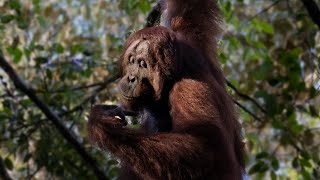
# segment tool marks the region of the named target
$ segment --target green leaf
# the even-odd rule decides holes
[[[34,59],[36,63],[37,66],[41,66],[40,65],[45,63],[49,60],[48,59],[47,57],[39,56],[37,57],[34,58]]]
[[[39,14],[41,11],[40,0],[32,0],[32,2],[34,7],[34,11]]]
[[[34,103],[29,99],[24,99],[20,101],[21,105],[26,106],[24,107],[28,107],[32,105]]]
[[[295,19],[298,21],[300,21],[304,19],[306,16],[307,18],[307,14],[303,12],[300,12],[296,13]]]
[[[309,160],[303,158],[299,160],[300,164],[304,167],[312,167],[312,166]]]
[[[225,52],[220,52],[219,54],[219,58],[220,62],[222,62],[224,65],[227,61],[227,56],[223,53]]]
[[[144,13],[148,13],[146,12],[150,11],[151,7],[150,3],[146,0],[144,0],[139,4],[139,9]]]
[[[270,175],[271,180],[277,180],[277,176],[273,170],[272,172],[271,170]]]
[[[258,161],[255,165],[250,168],[249,173],[249,174],[262,173],[266,172],[269,168],[267,164],[266,163],[262,161]]]
[[[226,12],[230,12],[231,10],[231,3],[232,2],[228,1],[225,6],[225,8]]]
[[[30,49],[24,48],[24,53],[28,60],[30,60],[31,55],[32,51]]]
[[[314,98],[319,94],[318,90],[316,90],[313,86],[312,88],[311,86],[310,90],[309,94],[310,92],[309,98],[310,96],[310,99]]]
[[[282,129],[283,127],[283,121],[280,120],[276,118],[272,120],[272,127],[276,129]]]
[[[3,107],[2,112],[3,110],[4,115],[8,116],[8,117],[12,116],[13,112],[12,111],[9,107]]]
[[[19,10],[21,8],[21,4],[20,4],[19,0],[10,0],[9,3],[10,7],[15,10]]]
[[[300,154],[303,158],[309,160],[311,158],[310,154],[306,151],[301,151]]]
[[[267,60],[268,61],[264,61],[263,64],[262,64],[256,69],[255,69],[253,73],[254,73],[255,78],[259,80],[263,80],[267,78],[270,74],[270,71],[271,73],[273,69],[273,65],[271,61]]]
[[[308,172],[307,172],[305,168],[302,168],[301,172],[304,179],[305,180],[311,180],[311,174]]]
[[[25,18],[24,18],[20,16],[20,17],[17,18],[18,25],[18,29],[19,28],[23,30],[27,29],[29,25]]]
[[[41,27],[44,27],[42,28],[46,27],[46,23],[47,25],[46,20],[43,16],[38,16],[37,19]]]
[[[265,152],[261,152],[256,155],[256,159],[263,159],[269,156],[269,153]]]
[[[268,115],[268,116],[272,117],[276,115],[278,110],[278,105],[277,100],[275,96],[269,94],[266,98],[265,100],[266,102],[266,108]]]
[[[296,124],[292,124],[291,126],[290,124],[290,129],[293,133],[298,135],[299,134],[304,130],[304,126],[302,125]]]
[[[21,50],[18,48],[8,47],[10,48],[7,48],[8,53],[11,54],[14,58],[13,57],[13,62],[16,63],[20,62],[21,59],[23,54]]]
[[[81,74],[85,77],[91,77],[89,76],[93,73],[92,72],[90,68],[88,68],[81,72]]]
[[[75,44],[71,46],[70,50],[72,54],[77,54],[75,53],[82,52],[84,50],[84,46],[81,44]]]
[[[248,141],[251,141],[254,145],[258,140],[258,139],[256,135],[252,133],[247,133],[245,136],[247,140],[248,138]]]
[[[12,170],[13,170],[13,166],[14,168],[12,161],[7,157],[6,159],[5,157],[4,163],[7,169]]]
[[[289,76],[289,82],[290,84],[289,89],[297,90],[302,89],[303,89],[303,84],[301,84],[301,76],[299,72],[291,72],[291,74]],[[302,88],[299,87],[302,85]]]
[[[47,69],[46,72],[47,77],[50,79],[54,78],[53,77],[53,75],[51,71]]]
[[[64,47],[59,43],[54,43],[52,47],[56,53],[57,52],[59,54],[60,54],[64,52]]]
[[[8,14],[10,15],[6,15],[0,16],[0,18],[2,23],[6,24],[10,22],[15,19],[15,16],[13,15]]]
[[[262,31],[268,34],[273,34],[274,32],[273,26],[272,25],[267,23],[261,22],[260,24]]]
[[[257,31],[262,32],[264,32],[268,34],[273,34],[274,32],[273,26],[271,24],[264,22],[262,22],[257,19],[254,19],[251,21]]]
[[[279,167],[279,163],[278,158],[277,160],[274,156],[271,161],[271,166],[274,170],[278,170],[280,166]]]
[[[280,63],[286,67],[292,72],[295,72],[300,73],[301,71],[301,69],[299,63],[299,58],[300,54],[304,51],[300,48],[295,48],[288,51],[282,53],[280,59]]]

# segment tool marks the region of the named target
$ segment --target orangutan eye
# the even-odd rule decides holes
[[[129,64],[134,64],[134,57],[131,55],[129,58]]]
[[[147,63],[143,60],[139,60],[139,67],[147,68]]]

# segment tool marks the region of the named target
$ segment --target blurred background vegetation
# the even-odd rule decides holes
[[[143,28],[149,13],[157,3],[152,0],[0,0],[0,77],[0,178],[7,179],[112,179],[116,177],[119,168],[118,161],[107,152],[100,152],[89,144],[86,128],[88,112],[93,103],[117,103],[117,60],[122,50],[126,37],[135,31]],[[225,21],[219,49],[219,59],[228,81],[228,89],[238,107],[240,121],[242,122],[247,151],[246,162],[247,171],[250,179],[320,179],[320,57],[320,0],[219,0]]]

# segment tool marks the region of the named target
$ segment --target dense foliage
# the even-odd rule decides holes
[[[143,27],[148,14],[156,3],[151,0],[52,0],[45,1],[34,0],[0,0],[0,54],[14,69],[33,93],[43,101],[58,118],[65,128],[57,128],[56,121],[44,114],[41,107],[26,95],[25,91],[15,85],[1,68],[0,78],[0,170],[6,170],[13,179],[45,179],[49,178],[82,179],[97,177],[94,166],[99,166],[106,176],[111,178],[116,176],[118,169],[118,162],[107,153],[101,153],[89,144],[86,129],[88,111],[93,103],[117,103],[117,60],[122,49],[124,40],[130,33]],[[219,57],[227,79],[229,89],[239,110],[239,118],[242,122],[247,152],[246,160],[249,177],[256,179],[320,179],[320,173],[320,77],[320,29],[314,22],[302,0],[269,0],[265,1],[253,0],[220,0],[225,22],[219,50]],[[95,159],[97,164],[89,163],[79,151],[79,147],[70,143],[70,137],[76,140],[86,153]],[[320,6],[320,0],[313,0],[316,4]]]

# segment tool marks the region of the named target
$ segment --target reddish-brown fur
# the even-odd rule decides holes
[[[121,59],[121,66],[122,76],[126,75],[126,51],[133,42],[140,39],[148,41],[149,62],[153,68],[150,72],[152,86],[154,90],[154,97],[144,98],[134,101],[123,100],[125,107],[137,108],[142,115],[143,123],[141,129],[133,129],[126,127],[124,122],[114,117],[116,115],[123,116],[121,110],[107,112],[100,106],[95,106],[90,113],[88,128],[91,140],[97,143],[101,148],[109,150],[122,161],[122,172],[119,179],[203,179],[234,180],[241,179],[244,166],[242,155],[243,149],[239,123],[237,119],[233,104],[225,88],[224,77],[216,60],[216,37],[219,32],[219,15],[216,0],[168,0],[163,3],[165,18],[165,26],[146,28],[135,33],[126,41],[125,52]]]

